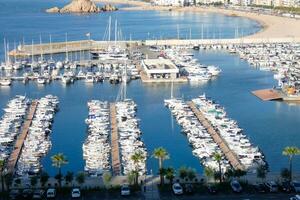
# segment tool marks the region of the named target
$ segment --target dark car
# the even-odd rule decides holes
[[[18,190],[14,189],[10,191],[9,195],[9,199],[14,200],[19,198],[20,196],[21,198],[21,192]]]
[[[289,181],[285,181],[281,183],[281,187],[280,187],[283,192],[289,193],[293,190],[292,189],[291,185]]]
[[[186,184],[185,187],[185,192],[188,194],[193,194],[194,192],[194,188],[192,184]]]
[[[254,185],[255,191],[261,193],[266,193],[268,190],[266,187],[263,183],[259,183],[259,184]]]
[[[212,185],[208,185],[207,188],[208,188],[208,192],[212,194],[216,194],[217,193],[217,189],[216,186]]]
[[[30,189],[24,189],[22,193],[22,197],[25,199],[31,199],[33,194],[33,191]]]

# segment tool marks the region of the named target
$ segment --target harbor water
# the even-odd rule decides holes
[[[185,13],[150,11],[124,11],[87,15],[51,15],[43,12],[47,7],[61,6],[68,1],[46,1],[30,0],[26,1],[4,0],[0,2],[0,38],[6,37],[11,43],[22,41],[25,37],[25,42],[34,39],[37,43],[41,32],[43,40],[47,41],[50,33],[54,41],[64,41],[66,31],[70,40],[85,39],[87,31],[91,33],[93,39],[102,39],[109,15],[119,20],[124,37],[129,38],[131,33],[132,39],[163,38],[177,38],[177,27],[179,27],[180,37],[189,37],[190,27],[193,38],[219,38],[232,38],[239,34],[250,34],[260,30],[260,25],[256,22],[245,18],[224,16],[218,14],[196,13]],[[287,165],[287,158],[282,155],[282,150],[285,146],[298,145],[296,141],[300,141],[297,125],[300,121],[300,106],[277,102],[263,102],[251,94],[252,90],[273,87],[276,83],[271,72],[262,72],[250,67],[245,61],[240,60],[238,56],[219,51],[193,51],[201,63],[217,65],[222,69],[221,75],[216,79],[203,85],[174,84],[174,96],[189,100],[201,94],[205,93],[224,106],[229,116],[236,120],[240,126],[250,138],[251,142],[260,147],[264,153],[272,171],[278,171]],[[86,137],[86,125],[84,121],[88,114],[87,102],[92,99],[115,101],[119,90],[119,85],[112,85],[106,82],[102,84],[88,84],[83,81],[78,81],[68,86],[63,85],[59,81],[55,81],[50,84],[39,86],[33,81],[26,85],[20,82],[14,82],[12,87],[0,87],[0,115],[4,114],[2,110],[10,99],[19,93],[32,98],[38,98],[48,94],[58,95],[60,102],[60,110],[55,116],[51,137],[52,147],[48,155],[43,161],[44,169],[52,175],[56,174],[56,169],[51,166],[51,155],[61,152],[67,156],[69,164],[64,167],[62,171],[83,171],[84,163],[82,156],[82,145]],[[162,146],[170,153],[170,159],[166,161],[165,165],[177,168],[183,165],[195,168],[202,174],[202,168],[198,159],[192,155],[192,150],[187,141],[186,136],[181,133],[181,129],[171,115],[170,111],[164,107],[163,100],[170,97],[171,84],[144,84],[138,80],[129,82],[127,89],[128,97],[133,99],[137,103],[138,109],[137,115],[141,120],[140,127],[143,133],[142,138],[150,155],[154,148]],[[148,172],[152,169],[157,172],[157,160],[149,157],[147,163]],[[0,47],[1,56],[3,59],[3,43]],[[300,164],[299,159],[295,159],[295,166]],[[296,171],[300,169],[295,167]]]

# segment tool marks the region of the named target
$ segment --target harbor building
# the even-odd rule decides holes
[[[159,58],[161,59],[146,59],[142,60],[140,65],[137,66],[138,70],[139,70],[141,79],[143,83],[154,83],[173,82],[178,82],[183,83],[188,82],[188,81],[187,77],[181,75],[179,70],[177,66],[171,61],[173,60]]]
[[[179,70],[176,66],[171,60],[167,59],[144,59],[146,60],[142,60],[142,66],[143,70],[146,74],[149,79],[175,79],[179,77]]]

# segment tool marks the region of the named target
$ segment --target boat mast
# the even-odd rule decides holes
[[[42,42],[41,33],[40,36],[40,49],[41,53],[40,58],[41,56],[41,61],[43,61],[43,53],[42,46]]]
[[[118,32],[117,27],[117,18],[115,21],[115,45],[116,47],[117,39],[117,30]]]
[[[9,41],[7,41],[7,46],[6,49],[7,47],[6,51],[7,57],[7,62],[10,63],[9,50]]]
[[[180,37],[179,29],[179,25],[177,23],[177,37],[178,41]]]
[[[171,87],[171,99],[173,99],[173,80],[172,78]]]
[[[203,41],[203,25],[202,23],[201,30],[201,37]]]
[[[108,35],[108,41],[111,41],[111,16],[109,16],[109,23],[108,32],[109,30]]]
[[[33,50],[34,52],[33,47],[33,45],[34,43],[32,39],[32,43],[31,48],[32,54],[31,52],[32,55],[31,60],[32,58],[32,63],[34,63],[34,55]]]
[[[16,63],[16,51],[17,53],[16,45],[16,41],[14,41],[14,63]]]
[[[7,48],[6,44],[6,40],[4,37],[4,54],[5,64],[7,64],[7,49],[5,48]]]
[[[68,50],[67,45],[68,37],[67,39],[68,36],[66,32],[65,35],[65,49],[66,53],[65,51],[66,57],[66,61],[70,60],[69,59],[68,56]]]
[[[50,43],[50,60],[52,61],[53,60],[52,49],[52,37],[50,33],[49,37]]]

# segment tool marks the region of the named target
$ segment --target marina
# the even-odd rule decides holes
[[[143,84],[141,80],[129,81],[127,89],[128,95],[138,106],[138,115],[141,120],[139,129],[143,132],[143,142],[149,152],[159,146],[164,146],[171,155],[171,159],[166,161],[166,164],[178,168],[183,165],[194,167],[200,174],[203,169],[199,162],[198,157],[193,155],[185,136],[178,134],[181,128],[171,122],[169,111],[163,107],[163,100],[169,97],[170,88],[174,86],[174,93],[187,99],[191,99],[204,92],[224,106],[228,114],[233,117],[251,138],[252,142],[258,145],[264,153],[272,171],[280,171],[281,167],[276,163],[284,163],[285,159],[281,157],[281,150],[284,146],[296,144],[298,136],[297,129],[293,124],[298,124],[299,107],[279,102],[261,102],[250,93],[261,88],[271,88],[278,83],[273,80],[273,74],[267,71],[259,71],[252,67],[244,60],[240,60],[238,55],[224,52],[225,48],[218,48],[219,44],[215,44],[221,31],[220,38],[233,38],[236,27],[240,26],[240,31],[244,31],[244,35],[259,31],[261,27],[255,22],[248,19],[211,14],[194,13],[190,14],[180,13],[182,14],[144,11],[145,19],[137,17],[142,13],[133,11],[132,13],[116,13],[121,24],[125,35],[129,41],[130,30],[135,30],[132,34],[132,41],[146,41],[148,48],[164,41],[159,41],[160,35],[164,38],[177,38],[176,26],[178,22],[180,31],[179,35],[185,45],[189,43],[189,49],[201,65],[209,66],[214,65],[221,69],[220,76],[204,83],[200,81],[195,81],[191,84],[180,83],[171,81],[154,84]],[[105,78],[102,84],[96,84],[96,71],[92,77],[88,58],[90,54],[85,53],[86,57],[81,59],[87,67],[77,66],[73,84],[65,84],[61,79],[66,71],[71,71],[77,49],[72,50],[70,45],[69,59],[70,65],[66,70],[62,66],[56,79],[49,84],[40,77],[41,69],[37,70],[39,75],[33,81],[29,81],[25,85],[19,77],[23,77],[23,69],[17,70],[17,74],[11,76],[11,80],[6,78],[5,70],[2,70],[1,76],[5,77],[3,83],[10,86],[1,86],[1,95],[0,106],[4,109],[8,101],[18,94],[22,94],[34,99],[38,99],[47,94],[52,94],[59,97],[60,103],[60,110],[53,124],[52,147],[42,161],[44,169],[52,175],[56,175],[56,169],[51,166],[51,155],[62,151],[67,157],[70,163],[64,167],[63,171],[82,171],[86,165],[86,161],[82,159],[83,151],[82,147],[87,138],[85,119],[89,116],[86,103],[94,99],[98,99],[102,102],[114,102],[119,90],[120,85],[110,84],[109,78]],[[65,62],[65,33],[68,32],[68,41],[86,41],[85,45],[90,46],[86,35],[88,25],[93,41],[101,41],[105,26],[97,26],[101,24],[106,24],[108,17],[101,14],[85,17],[72,15],[68,16],[54,15],[50,17],[40,12],[40,4],[45,5],[45,2],[38,2],[34,7],[27,7],[31,12],[25,14],[24,20],[31,20],[39,25],[43,43],[48,43],[49,38],[48,34],[52,34],[53,44],[62,43],[60,49],[62,56],[54,52],[53,59],[57,62]],[[40,56],[38,46],[39,34],[34,35],[36,29],[12,20],[4,15],[3,19],[12,23],[3,23],[3,30],[12,30],[11,26],[15,27],[14,31],[3,31],[3,36],[10,41],[10,47],[14,40],[19,41],[25,38],[27,56],[31,54],[31,38],[35,40],[34,52],[36,64]],[[204,24],[204,39],[210,37],[209,48],[202,48],[193,50],[193,40],[189,40],[189,26],[192,26],[192,38],[201,38],[201,24]],[[157,161],[150,157],[147,161],[147,170],[157,172]],[[38,23],[36,12],[48,23]],[[271,37],[269,41],[265,38],[260,44],[276,43]],[[51,59],[45,48],[44,57],[46,61]],[[134,26],[129,23],[134,19],[138,20]],[[245,38],[246,48],[252,45]],[[4,55],[3,48],[1,41],[0,55]],[[238,44],[243,43],[241,39],[232,42]],[[223,21],[223,25],[218,25],[215,21]],[[152,124],[162,124],[165,126],[157,127]],[[21,2],[19,6],[27,5],[27,2]],[[24,17],[16,12],[16,18]],[[161,28],[161,33],[156,32],[157,27]],[[288,135],[284,127],[289,127]],[[66,20],[57,20],[60,16]],[[70,32],[70,23],[74,24]],[[131,65],[127,63],[128,72]],[[264,137],[270,138],[266,143]],[[291,37],[287,42],[293,41]],[[79,58],[80,51],[76,53]],[[15,57],[12,53],[11,60]],[[112,75],[107,72],[107,77]],[[174,43],[180,43],[174,39]],[[16,82],[14,78],[21,80]],[[3,117],[4,111],[0,111]],[[266,126],[266,119],[269,120]],[[170,39],[167,44],[171,44]],[[79,74],[80,70],[84,73]],[[67,76],[64,80],[68,80]]]

